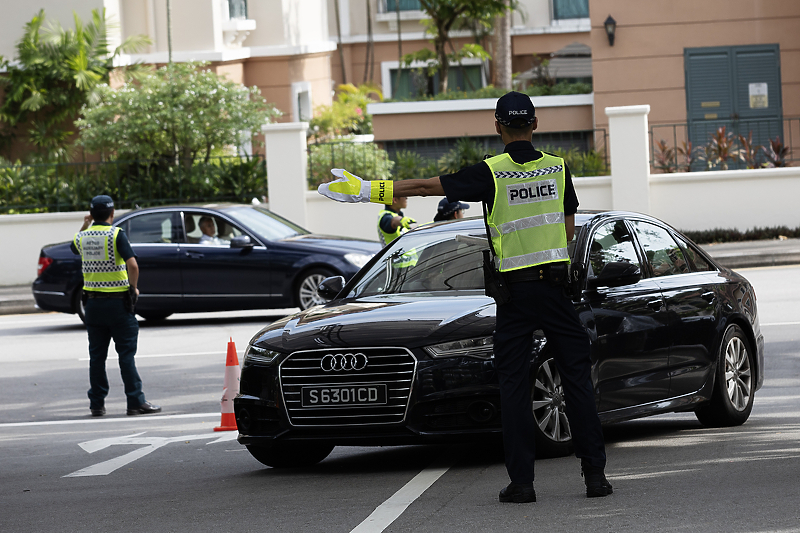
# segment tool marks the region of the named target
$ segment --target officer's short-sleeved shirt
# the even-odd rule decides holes
[[[116,242],[116,251],[124,261],[136,256],[124,231],[121,228],[117,235]],[[90,228],[98,226],[98,229],[104,229],[99,226],[111,227],[109,224],[99,223],[94,222]],[[80,255],[73,241],[70,244],[73,253]]]
[[[397,216],[404,217],[402,210],[394,214],[388,213],[383,215],[379,221],[379,227],[386,233],[393,233],[398,230],[396,228],[392,228],[391,224],[394,217]],[[386,208],[388,211],[392,211],[391,207],[387,206]]]
[[[440,181],[448,200],[452,202],[459,201],[485,202],[490,210],[492,209],[495,195],[495,187],[492,173],[488,165],[484,161],[453,173],[440,176]],[[508,153],[515,163],[522,164],[542,158],[542,152],[536,150],[531,142],[525,141],[515,141],[506,145],[503,153]],[[564,211],[566,216],[576,213],[579,204],[572,180],[571,173],[565,164],[565,188]]]

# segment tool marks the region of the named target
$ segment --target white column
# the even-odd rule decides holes
[[[650,110],[650,105],[639,105],[637,106],[607,107],[605,111],[609,119],[609,135],[612,187],[612,209],[649,213],[650,209],[649,170],[648,114]]]
[[[270,210],[305,228],[307,222],[306,212],[307,170],[307,152],[306,133],[308,129],[308,122],[294,122],[290,123],[267,124],[261,127],[265,137],[269,204]]]

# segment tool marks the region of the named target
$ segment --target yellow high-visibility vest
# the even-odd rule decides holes
[[[510,271],[547,263],[563,261],[569,262],[564,209],[565,179],[566,174],[564,160],[553,155],[545,154],[537,160],[522,164],[515,163],[507,153],[484,160],[491,170],[495,185],[494,205],[487,221],[496,255],[497,267],[501,272]]]
[[[120,228],[108,226],[93,226],[85,230],[77,233],[73,241],[77,250],[81,254],[84,285],[84,290],[103,292],[126,292],[130,286],[126,264],[116,249],[116,241]]]

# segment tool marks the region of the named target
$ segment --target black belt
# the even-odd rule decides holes
[[[553,281],[558,283],[562,283],[566,276],[566,263],[558,262],[560,263],[547,264],[539,265],[522,269],[505,272],[502,274],[508,283],[528,281]],[[554,277],[550,267],[554,267],[557,269]]]
[[[89,291],[84,291],[89,299],[96,298],[124,298],[128,291],[120,292],[111,292]]]

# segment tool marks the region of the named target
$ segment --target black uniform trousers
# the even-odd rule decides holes
[[[590,340],[578,317],[573,304],[564,294],[562,288],[553,286],[546,280],[510,282],[511,300],[507,303],[497,306],[496,327],[494,338],[495,364],[500,384],[502,424],[506,466],[511,481],[517,483],[529,483],[534,481],[535,438],[535,422],[532,411],[530,370],[533,331],[543,329],[561,377],[566,399],[566,412],[570,425],[576,456],[587,461],[593,466],[605,468],[606,458],[602,430],[596,408],[591,377]]]

